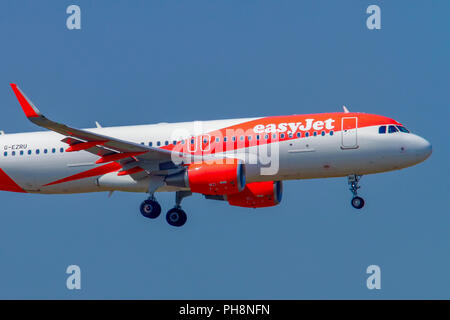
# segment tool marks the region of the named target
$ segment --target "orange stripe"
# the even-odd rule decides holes
[[[70,145],[71,146],[66,149],[66,152],[71,152],[85,150],[94,147],[98,145],[102,145],[106,143],[108,141],[104,140],[102,141],[91,141],[78,143]]]
[[[120,169],[121,165],[115,162],[114,162],[101,166],[85,171],[79,173],[59,180],[49,183],[43,186],[48,186],[62,183],[86,178],[96,176],[102,175],[107,173],[116,171]]]
[[[96,163],[97,164],[114,161],[126,158],[131,157],[142,154],[146,153],[148,151],[143,151],[145,152],[133,152],[119,153],[108,155],[106,155],[97,160]]]
[[[17,192],[26,193],[26,191],[24,190],[18,185],[1,169],[0,170],[0,190],[6,191]]]
[[[381,115],[352,112],[348,113],[338,112],[333,113],[304,114],[300,115],[278,116],[265,117],[252,120],[227,127],[207,133],[210,137],[210,151],[202,151],[199,146],[204,142],[199,143],[198,139],[203,138],[204,134],[184,140],[184,144],[179,143],[161,147],[163,149],[179,152],[184,151],[183,154],[206,155],[216,153],[216,146],[219,146],[219,152],[230,151],[247,148],[256,144],[260,145],[291,140],[303,139],[307,131],[312,138],[314,131],[320,132],[325,130],[327,134],[332,130],[335,134],[341,131],[342,118],[358,117],[358,128],[368,127],[372,126],[393,124],[402,125],[395,120]],[[272,133],[261,133],[261,136],[268,134],[270,138],[258,140],[255,139],[256,133],[253,132],[253,128],[257,125],[267,126],[269,124],[273,124],[276,126],[281,123],[306,123],[306,119],[314,119],[314,121],[324,121],[328,119],[334,119],[333,124],[334,128],[330,130],[323,129],[319,130],[314,130],[312,127],[309,131],[298,130],[289,138],[288,133],[289,129],[284,132],[285,136],[282,140],[280,137],[280,132],[277,132],[277,139],[272,140]],[[237,137],[236,141],[232,142],[227,134],[228,130],[234,130],[239,131],[241,135],[248,135],[250,131],[253,138],[251,144],[246,138],[243,143],[239,142]],[[197,144],[196,151],[189,151],[188,145],[191,139],[195,139]],[[296,132],[302,132],[302,138],[296,137]],[[214,137],[221,137],[221,141],[217,144]],[[223,142],[223,137],[228,137],[228,142]]]
[[[138,167],[134,167],[128,170],[119,171],[117,175],[119,176],[128,175],[129,175],[143,171],[145,170],[143,169],[142,168],[137,166]]]

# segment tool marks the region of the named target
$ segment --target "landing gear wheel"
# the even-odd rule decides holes
[[[354,208],[359,209],[363,208],[365,203],[364,199],[358,196],[358,189],[360,189],[359,182],[362,176],[360,175],[353,174],[348,176],[348,183],[350,186],[350,191],[352,192],[353,196],[352,201],[351,199],[351,204]]]
[[[354,208],[359,209],[363,208],[365,203],[364,199],[358,196],[354,197],[351,201],[351,204]]]
[[[151,200],[144,200],[140,206],[140,211],[143,216],[147,218],[154,219],[158,217],[160,215],[161,211],[161,207],[157,201]]]
[[[176,227],[180,227],[184,225],[187,221],[187,217],[186,213],[181,209],[176,207],[169,210],[166,215],[166,219],[169,224]]]

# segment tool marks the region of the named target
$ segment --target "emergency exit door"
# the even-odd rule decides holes
[[[357,117],[344,117],[343,119],[342,117],[341,129],[342,127],[341,133],[342,137],[341,144],[341,148],[344,149],[351,149],[358,148],[357,133],[358,120]]]

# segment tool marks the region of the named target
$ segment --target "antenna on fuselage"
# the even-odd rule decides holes
[[[95,122],[97,128],[102,128],[102,126],[98,123],[100,122],[96,121]]]
[[[344,104],[343,107],[344,113],[349,113],[349,111]]]
[[[5,132],[2,130],[0,130],[0,135],[5,135]]]

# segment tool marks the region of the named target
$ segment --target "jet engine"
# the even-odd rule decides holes
[[[267,207],[274,206],[280,203],[282,198],[282,181],[268,181],[266,182],[257,182],[246,184],[244,190],[238,193],[231,194],[227,195],[218,196],[210,195],[205,195],[206,199],[221,200],[227,200],[230,205],[235,206],[254,208]]]
[[[167,185],[188,188],[193,192],[200,193],[207,195],[227,195],[243,191],[245,186],[245,167],[241,160],[234,159],[223,159],[223,163],[214,163],[202,162],[189,164],[184,171],[167,177],[165,181]]]

